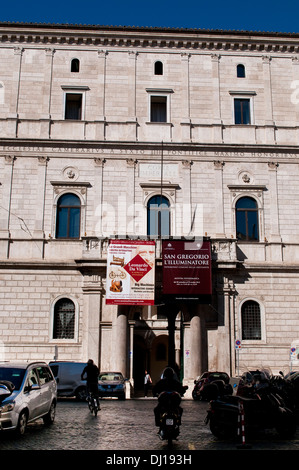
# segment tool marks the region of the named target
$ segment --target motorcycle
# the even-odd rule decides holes
[[[240,382],[236,395],[224,396],[210,402],[210,407],[207,414],[206,423],[210,425],[210,430],[215,437],[222,438],[235,438],[240,435],[241,421],[244,423],[244,431],[245,435],[251,435],[254,433],[268,429],[276,429],[280,436],[284,438],[290,438],[296,433],[296,420],[294,412],[288,407],[279,393],[274,378],[261,371],[256,371],[249,381],[248,376]]]
[[[181,401],[181,396],[178,392],[174,391],[164,391],[159,394],[158,399],[158,405],[155,411],[156,423],[160,428],[158,434],[161,440],[166,440],[171,447],[173,440],[176,440],[180,432],[181,418],[183,410],[180,405]],[[186,391],[188,387],[185,387],[185,391]]]
[[[220,396],[233,394],[233,390],[230,384],[230,379],[228,374],[224,372],[206,372],[199,377],[194,381],[194,387],[192,393],[192,398],[195,400],[202,400],[209,401],[217,398]]]

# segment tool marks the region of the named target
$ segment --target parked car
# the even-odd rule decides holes
[[[47,364],[43,362],[22,363],[12,362],[4,362],[0,364],[0,384],[1,388],[0,401],[0,430],[14,430],[20,435],[24,435],[27,424],[40,418],[43,418],[45,424],[50,424],[54,422],[57,399],[57,388],[55,380],[51,370]]]
[[[120,399],[125,399],[125,380],[123,376],[120,372],[101,372],[99,378],[99,397],[116,397]]]
[[[81,401],[85,401],[87,397],[86,388],[86,381],[81,381],[81,375],[87,363],[81,362],[53,361],[52,360],[49,364],[57,383],[57,393],[59,397],[75,397]]]
[[[233,389],[230,383],[230,378],[228,374],[224,372],[219,372],[204,372],[201,376],[194,380],[194,388],[192,392],[192,396],[194,400],[210,400],[215,399],[219,396],[226,395],[230,395],[233,393]]]

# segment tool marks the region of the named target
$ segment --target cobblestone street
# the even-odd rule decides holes
[[[58,402],[55,422],[51,427],[46,427],[41,420],[29,425],[24,437],[16,439],[12,434],[1,434],[0,439],[0,451],[5,450],[104,450],[108,451],[127,450],[145,450],[156,452],[167,450],[167,444],[158,438],[153,416],[153,409],[156,404],[156,400],[149,398],[123,401],[109,399],[101,401],[101,410],[96,418],[90,414],[86,403],[78,402],[74,400],[62,399]],[[208,426],[204,424],[208,404],[204,402],[195,402],[191,400],[183,400],[183,407],[184,411],[180,436],[174,443],[172,452],[207,450],[236,450],[238,443],[215,439]],[[299,450],[299,426],[293,440],[282,440],[274,432],[265,434],[250,442],[251,450]]]

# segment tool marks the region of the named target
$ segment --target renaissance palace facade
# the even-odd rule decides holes
[[[121,27],[0,23],[0,353],[4,360],[29,359],[86,361],[91,356],[102,370],[120,370],[131,382],[131,391],[142,386],[143,369],[148,369],[155,381],[169,362],[176,365],[185,384],[190,384],[204,370],[222,370],[234,375],[256,367],[270,367],[273,372],[298,367],[299,363],[299,158],[299,35],[257,32]],[[174,243],[207,245],[210,255],[207,287],[199,292],[187,292],[189,286],[165,296],[164,287],[169,278],[165,273],[164,242],[171,248]],[[147,249],[147,267],[152,282],[135,283],[128,298],[122,297],[119,276],[130,277],[118,255],[111,259],[115,269],[108,273],[110,249],[118,244],[138,246],[140,256]],[[135,295],[143,284],[143,297],[137,301]],[[180,259],[188,259],[188,250],[181,252]]]

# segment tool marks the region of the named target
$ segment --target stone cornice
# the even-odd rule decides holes
[[[35,24],[17,23],[0,23],[0,45],[44,46],[48,47],[68,46],[78,47],[95,46],[99,48],[111,47],[124,48],[145,48],[182,50],[201,51],[225,51],[243,53],[251,52],[268,53],[299,53],[299,33],[289,33],[211,30],[174,28],[160,28],[84,25]]]
[[[82,141],[72,140],[68,141],[51,139],[21,139],[0,138],[0,156],[10,156],[14,153],[16,158],[20,153],[31,154],[39,156],[44,152],[49,159],[57,153],[60,157],[62,152],[66,153],[73,153],[73,156],[85,154],[92,157],[117,156],[122,155],[126,158],[130,156],[146,155],[150,154],[159,157],[161,154],[161,142],[148,142],[144,141],[140,142],[114,141],[100,141],[88,140]],[[163,142],[163,152],[170,155],[182,157],[187,154],[194,155],[206,155],[217,156],[221,159],[234,156],[240,156],[244,155],[271,158],[286,156],[284,158],[299,156],[299,149],[298,145],[284,145],[248,144],[244,145],[240,144],[221,143],[171,142]]]

